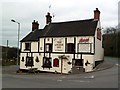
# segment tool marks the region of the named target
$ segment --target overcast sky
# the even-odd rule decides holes
[[[31,27],[33,19],[38,21],[40,25],[39,28],[43,28],[45,25],[45,16],[49,10],[49,6],[51,5],[50,12],[53,16],[53,12],[55,16],[52,20],[52,22],[58,22],[71,21],[76,20],[89,19],[93,18],[94,14],[93,15],[93,10],[95,10],[95,8],[99,8],[99,9],[101,12],[101,24],[103,28],[110,27],[114,27],[118,25],[118,1],[120,0],[18,0],[4,0],[2,1],[1,2],[1,8],[0,13],[2,17],[0,18],[2,22],[2,25],[0,22],[0,26],[2,26],[0,32],[2,35],[2,41],[0,44],[5,46],[6,45],[6,41],[9,40],[9,46],[13,46],[16,47],[17,45],[17,27],[18,29],[17,23],[15,23],[11,22],[11,19],[15,19],[17,21],[21,23],[20,35],[20,39],[21,39],[25,36],[30,32],[31,32]]]

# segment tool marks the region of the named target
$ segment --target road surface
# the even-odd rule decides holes
[[[3,67],[2,84],[2,88],[118,88],[118,67],[119,65],[117,61],[117,58],[112,58],[106,57],[105,60],[108,60],[114,64],[115,65],[111,68],[100,71],[88,73],[78,74],[63,75],[59,74],[46,73],[32,74],[16,74],[15,70],[19,68],[16,66]]]

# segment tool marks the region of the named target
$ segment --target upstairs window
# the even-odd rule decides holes
[[[46,50],[44,51],[48,52],[52,52],[52,44],[46,44],[45,47]]]
[[[92,47],[92,43],[78,43],[78,52],[81,53],[91,53]]]
[[[75,44],[73,43],[67,43],[66,48],[66,52],[73,53],[75,52]]]
[[[31,44],[32,43],[25,43],[25,50],[30,50]]]

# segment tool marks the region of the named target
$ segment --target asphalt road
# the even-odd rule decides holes
[[[61,74],[44,73],[34,74],[16,74],[15,72],[18,68],[17,66],[3,67],[2,84],[2,88],[118,88],[118,67],[119,65],[116,58],[112,58],[106,57],[105,60],[109,60],[110,62],[114,63],[114,66],[111,68],[104,70],[95,72],[80,74],[61,75]]]

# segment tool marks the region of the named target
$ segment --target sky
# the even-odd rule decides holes
[[[101,11],[100,18],[102,28],[104,29],[107,27],[114,27],[118,25],[118,4],[119,0],[1,0],[0,3],[0,25],[0,45],[6,46],[7,42],[7,40],[9,41],[8,45],[12,47],[17,47],[17,40],[18,24],[10,21],[13,19],[20,23],[20,40],[26,36],[26,35],[32,31],[32,24],[33,20],[35,20],[39,22],[39,28],[42,29],[46,25],[45,20],[46,19],[45,16],[49,10],[52,16],[54,15],[56,17],[52,18],[52,22],[57,22],[72,21],[77,20],[90,19],[94,17],[94,15],[93,11],[97,8]],[[48,7],[51,6],[51,8]]]

